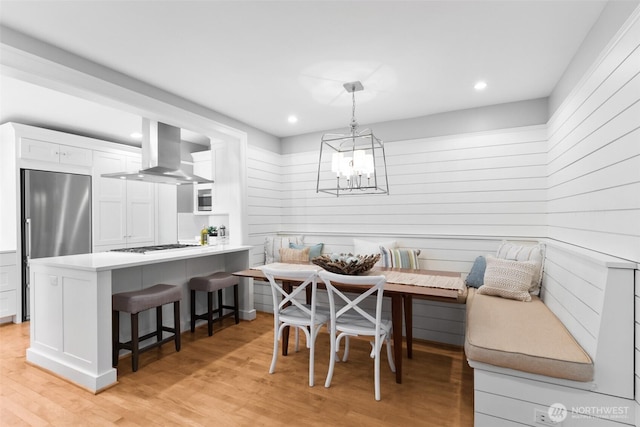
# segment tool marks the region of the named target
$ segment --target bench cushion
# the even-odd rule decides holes
[[[478,294],[474,289],[470,289],[467,299],[467,319],[465,343],[465,352],[468,359],[493,365],[546,376],[585,382],[593,380],[594,367],[591,359],[560,321],[538,297],[533,296],[531,302],[523,302],[492,296]]]

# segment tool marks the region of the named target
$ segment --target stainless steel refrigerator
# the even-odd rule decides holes
[[[87,253],[91,253],[91,176],[83,175],[35,170],[22,169],[21,174],[22,216],[22,296],[23,320],[29,320],[29,259]]]

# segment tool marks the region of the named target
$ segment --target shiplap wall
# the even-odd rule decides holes
[[[548,211],[549,237],[625,259],[640,261],[640,33],[640,25],[637,19],[635,24],[608,50],[549,122],[548,187]]]
[[[283,156],[283,183],[286,190],[282,203],[282,225],[284,230],[301,233],[328,231],[340,233],[354,233],[399,235],[540,236],[544,232],[545,194],[546,127],[539,126],[446,137],[391,142],[385,145],[389,175],[390,196],[350,196],[338,197],[315,193],[318,155],[317,150]]]

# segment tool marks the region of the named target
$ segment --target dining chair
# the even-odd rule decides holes
[[[341,341],[345,337],[345,350],[343,361],[347,360],[349,347],[348,340],[350,336],[374,336],[370,357],[374,359],[374,377],[375,399],[380,401],[380,353],[382,345],[386,344],[388,361],[391,371],[395,373],[395,366],[392,354],[391,341],[392,321],[382,316],[382,305],[384,286],[386,280],[384,276],[350,276],[321,271],[318,276],[324,281],[329,301],[331,349],[329,369],[324,387],[330,386]],[[360,305],[367,297],[376,294],[375,313],[370,313]],[[350,293],[344,288],[355,287],[362,288],[356,293]],[[336,297],[339,298],[340,308],[336,303]]]
[[[271,286],[274,311],[274,343],[272,360],[269,373],[274,373],[277,361],[279,346],[285,327],[289,326],[296,328],[296,351],[298,351],[298,331],[304,332],[306,339],[306,346],[309,350],[309,385],[314,386],[314,364],[315,342],[320,329],[330,318],[327,310],[319,311],[316,306],[317,274],[316,270],[304,270],[296,271],[264,268],[263,272]],[[290,291],[282,285],[288,281],[297,283]],[[311,294],[310,304],[305,304],[307,291],[310,286]]]

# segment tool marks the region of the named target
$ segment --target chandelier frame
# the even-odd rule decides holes
[[[359,131],[357,122],[355,118],[355,92],[363,89],[363,85],[359,82],[350,82],[343,85],[346,91],[352,94],[352,117],[349,134],[324,134],[321,139],[317,178],[316,193],[321,192],[337,196],[346,195],[358,195],[389,194],[386,154],[383,141],[375,136],[371,130],[367,129]],[[335,175],[334,185],[327,185],[326,175],[329,170]],[[325,169],[323,175],[323,165]]]

